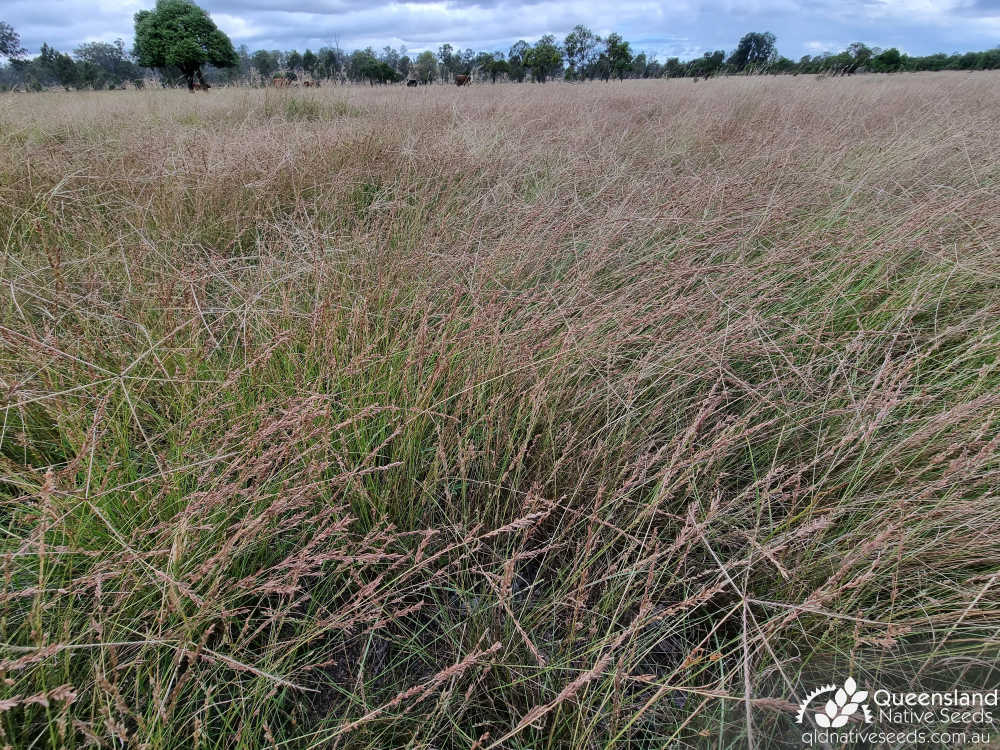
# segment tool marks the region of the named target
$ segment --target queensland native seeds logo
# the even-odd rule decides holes
[[[826,702],[822,709],[814,714],[815,721],[818,726],[825,729],[844,727],[853,715],[860,709],[865,723],[872,723],[872,717],[867,703],[868,691],[859,690],[854,678],[848,677],[841,688],[832,684],[823,686],[809,693],[801,703],[796,718],[797,723],[802,724],[811,704],[823,695],[833,694]]]

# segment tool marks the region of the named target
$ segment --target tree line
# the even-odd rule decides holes
[[[732,51],[714,50],[686,61],[673,56],[662,61],[635,48],[618,33],[600,36],[584,25],[577,25],[560,41],[551,33],[532,43],[520,39],[507,50],[480,51],[455,49],[450,43],[411,56],[405,48],[360,49],[348,53],[336,47],[299,51],[237,49],[202,9],[188,0],[158,0],[155,10],[135,14],[136,46],[128,51],[124,42],[83,44],[68,55],[43,43],[39,56],[28,59],[12,26],[0,21],[0,56],[9,60],[0,70],[0,89],[40,90],[55,86],[71,89],[117,88],[129,82],[141,87],[152,75],[164,85],[225,84],[267,84],[277,76],[292,80],[386,84],[407,80],[424,84],[453,80],[456,75],[470,75],[476,81],[546,82],[557,78],[568,81],[619,80],[638,78],[707,78],[723,75],[778,74],[814,74],[849,75],[860,72],[884,72],[1000,69],[1000,48],[979,52],[909,56],[894,48],[884,50],[858,42],[839,52],[802,56],[797,62],[778,54],[775,36],[769,32],[747,32]]]

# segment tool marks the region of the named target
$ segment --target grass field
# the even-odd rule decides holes
[[[0,747],[233,748],[510,748],[801,747],[794,705],[812,689],[853,675],[864,687],[996,688],[1000,663],[1000,73],[806,77],[455,87],[53,93],[0,96]]]

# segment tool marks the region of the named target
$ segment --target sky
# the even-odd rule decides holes
[[[519,38],[531,42],[550,32],[561,40],[574,25],[583,23],[601,36],[616,30],[638,51],[658,56],[688,59],[714,49],[732,50],[747,31],[770,31],[776,35],[779,53],[795,60],[806,54],[839,51],[855,40],[883,48],[894,47],[912,55],[986,49],[1000,46],[1000,0],[674,0],[656,3],[649,0],[573,0],[547,3],[534,0],[200,0],[200,4],[235,43],[254,49],[304,50],[337,45],[348,51],[369,46],[379,50],[388,45],[414,53],[450,42],[455,48],[479,51],[506,50]],[[134,12],[154,6],[155,0],[2,0],[0,18],[13,26],[32,55],[45,43],[67,53],[84,42],[124,39],[131,48]]]

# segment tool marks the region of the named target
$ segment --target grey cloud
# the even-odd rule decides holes
[[[976,17],[1000,17],[1000,0],[968,0],[968,2],[962,3],[957,9],[964,15]]]

